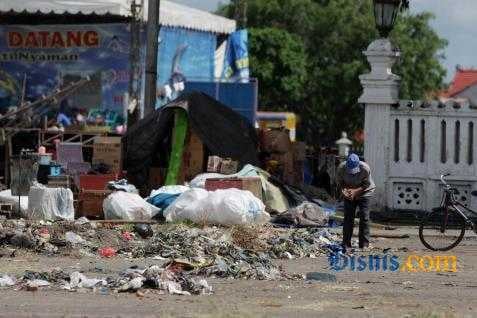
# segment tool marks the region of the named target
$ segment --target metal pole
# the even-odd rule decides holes
[[[132,18],[131,25],[131,34],[130,67],[130,71],[128,99],[128,106],[134,103],[135,107],[131,112],[127,111],[127,123],[128,127],[133,125],[140,119],[140,108],[139,104],[140,94],[139,95],[141,81],[140,76],[141,63],[140,58],[140,37],[142,9],[142,5],[133,1],[131,4],[131,14]]]
[[[160,0],[148,0],[148,10],[147,33],[146,63],[145,74],[145,90],[144,113],[145,116],[150,113],[155,109],[156,100],[157,70],[158,43],[159,27]]]

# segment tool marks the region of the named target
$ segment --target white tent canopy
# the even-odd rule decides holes
[[[131,0],[24,0],[20,1],[0,1],[0,11],[6,12],[10,11],[21,12],[26,11],[32,13],[38,12],[45,13],[54,13],[58,14],[69,13],[95,14],[100,15],[109,13],[115,15],[126,16],[130,15]],[[227,34],[236,30],[236,22],[232,20],[204,11],[192,8],[169,1],[161,0],[160,17],[160,24],[166,26],[181,27],[201,31]],[[144,17],[147,18],[147,0],[144,12]]]

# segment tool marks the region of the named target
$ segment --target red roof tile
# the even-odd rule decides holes
[[[443,97],[453,97],[467,88],[472,86],[477,85],[477,69],[467,69],[457,68],[455,73],[454,78],[448,90],[444,92]]]

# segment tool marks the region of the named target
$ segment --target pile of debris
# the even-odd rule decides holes
[[[174,226],[172,230],[157,232],[145,245],[140,247],[133,252],[133,257],[144,257],[159,256],[164,258],[179,259],[185,259],[191,268],[191,273],[198,275],[212,276],[226,278],[239,278],[269,280],[284,278],[285,274],[277,266],[273,264],[272,260],[266,252],[244,249],[234,244],[230,237],[230,233],[225,232],[216,227],[202,229],[198,228],[192,228],[181,225]]]
[[[73,291],[88,290],[98,291],[103,294],[107,294],[110,292],[135,292],[141,295],[143,289],[152,289],[157,290],[161,293],[177,294],[182,295],[190,295],[211,294],[213,291],[205,279],[193,277],[188,273],[185,272],[181,264],[173,262],[164,267],[160,267],[156,265],[151,266],[145,269],[131,268],[114,277],[112,276],[104,278],[89,278],[85,275],[77,271],[68,273],[60,269],[55,269],[50,272],[38,272],[26,271],[19,278],[7,275],[0,275],[0,287],[10,287],[19,290],[35,291],[41,288],[52,288],[52,289]]]
[[[82,219],[75,222],[59,222],[51,223],[16,220],[0,223],[0,256],[14,256],[16,251],[25,249],[42,254],[72,256],[95,256],[106,257],[123,256],[133,258],[151,257],[163,260],[180,267],[181,271],[193,276],[217,277],[224,278],[269,280],[297,278],[286,273],[274,263],[273,259],[287,259],[307,257],[313,258],[325,254],[337,244],[338,238],[331,234],[325,228],[276,229],[272,225],[224,227],[195,227],[184,223],[164,225],[142,226],[99,224]]]

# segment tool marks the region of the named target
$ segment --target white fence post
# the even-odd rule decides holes
[[[387,180],[389,167],[391,134],[390,133],[392,124],[390,120],[391,105],[399,103],[399,99],[400,77],[392,73],[391,69],[393,65],[399,57],[399,53],[388,39],[378,39],[371,43],[364,53],[371,67],[371,72],[360,76],[361,83],[363,87],[363,95],[358,99],[359,103],[365,104],[365,135],[364,156],[371,168],[374,180],[377,187],[375,194],[375,199],[370,206],[374,209],[380,210],[386,207],[388,187]]]

